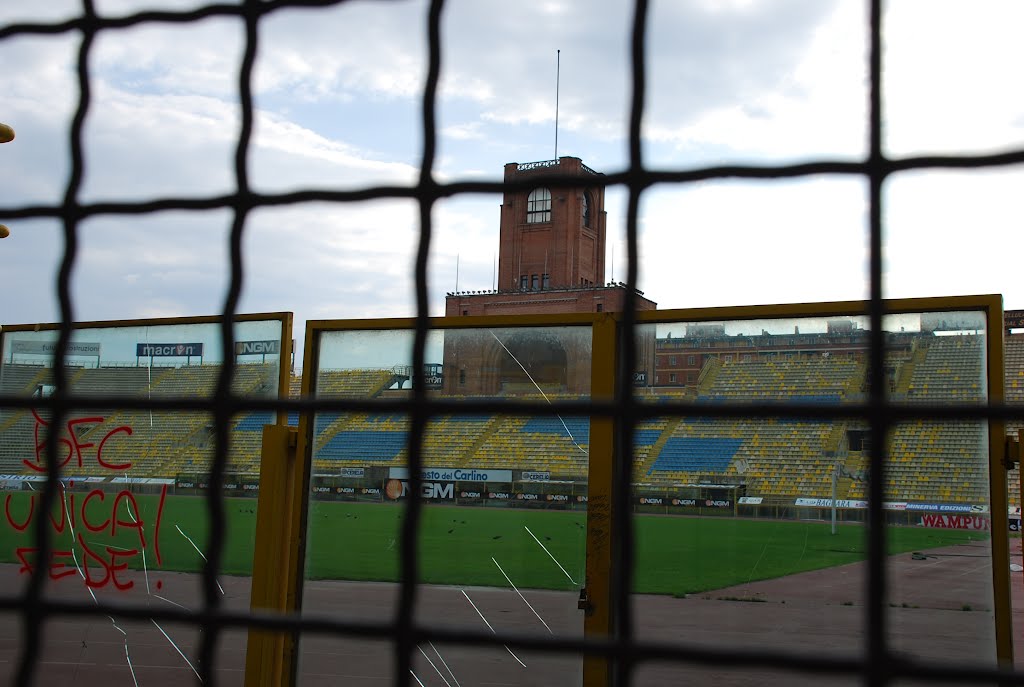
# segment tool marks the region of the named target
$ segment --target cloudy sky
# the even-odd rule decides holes
[[[684,169],[719,163],[779,163],[824,158],[855,160],[866,153],[866,4],[853,0],[653,0],[649,22],[644,161],[653,168]],[[621,171],[627,163],[631,3],[626,0],[447,0],[443,18],[443,61],[439,106],[438,178],[500,180],[504,164],[554,158],[556,55],[561,50],[558,154],[577,156],[599,172]],[[279,10],[262,21],[255,77],[257,124],[249,162],[250,177],[257,190],[344,189],[415,182],[421,152],[420,99],[426,71],[426,3],[360,0],[329,9]],[[788,183],[718,182],[651,190],[640,205],[640,288],[663,308],[864,298],[867,294],[866,184],[857,179],[824,176]],[[81,201],[211,196],[233,191],[233,148],[240,124],[236,82],[244,36],[239,19],[215,18],[188,25],[153,24],[100,34],[90,56],[94,100],[85,128],[86,173]],[[900,0],[884,16],[885,151],[893,155],[1001,151],[1024,146],[1024,89],[1020,89],[1024,5],[1017,1]],[[312,203],[255,211],[243,236],[246,271],[241,311],[295,311],[298,339],[305,319],[407,316],[415,312],[411,270],[418,230],[415,203],[397,200],[345,206]],[[61,201],[69,173],[68,130],[78,95],[74,71],[80,37],[74,33],[0,40],[3,94],[0,119],[16,128],[17,139],[0,147],[0,218],[13,232],[0,245],[0,323],[52,321],[59,317],[54,282],[63,242],[57,221],[3,219],[3,208]],[[885,294],[891,297],[1003,293],[1006,308],[1024,308],[1024,169],[1009,168],[988,172],[913,173],[893,178],[885,189]],[[220,211],[91,218],[81,225],[80,256],[72,282],[78,320],[214,314],[223,306],[230,213]],[[490,289],[498,240],[499,195],[449,199],[437,205],[429,274],[431,314],[443,314],[445,291],[460,289]],[[0,23],[61,20],[80,10],[72,0],[12,0],[0,4]],[[625,193],[614,187],[607,191],[610,278],[625,279]],[[98,13],[117,17],[143,9],[196,7],[199,0],[94,0]]]

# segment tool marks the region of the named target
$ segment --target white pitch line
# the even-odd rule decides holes
[[[410,671],[409,671],[412,676],[421,687],[425,687],[424,683],[420,680],[416,674],[410,669]]]
[[[451,684],[444,675],[437,667],[419,644],[417,647],[430,666],[433,668],[445,683],[447,687],[451,687]]]
[[[87,580],[78,559],[76,551],[74,547],[74,543],[77,539],[72,522],[69,518],[68,525],[72,540],[72,547],[71,551],[75,566],[82,580]],[[117,623],[115,619],[111,616],[107,615],[113,627],[125,637],[125,644],[126,658],[128,654],[127,634]],[[86,585],[86,589],[96,605],[100,605],[93,590],[90,586]],[[71,512],[67,505],[67,499],[66,490],[62,490],[65,507],[66,512]],[[137,681],[129,659],[128,658],[129,666],[134,680],[137,687]]]
[[[130,657],[128,643],[127,634],[118,624],[113,616],[107,615],[114,629],[121,633],[124,639],[124,648],[127,662],[135,687],[138,687],[138,681]],[[75,548],[75,544],[77,537],[74,527],[72,513],[72,517],[68,519],[69,530],[72,540],[72,547],[71,551],[76,568],[82,580],[87,580],[79,562]],[[66,513],[71,513],[71,509],[68,508],[66,488],[61,484],[62,496]],[[96,605],[100,605],[92,588],[87,584],[86,589]],[[147,592],[148,590],[148,577],[147,579]],[[128,513],[131,514],[130,508]]]
[[[145,546],[141,550],[144,573],[147,595],[151,594],[150,588],[148,567],[147,564]],[[125,508],[135,524],[139,524],[139,521],[128,504],[128,500],[124,501]]]
[[[513,589],[530,609],[552,636],[554,633],[548,625],[535,609],[518,589],[493,556],[492,560]]]
[[[176,523],[175,527],[180,534],[187,539],[203,559],[204,561],[208,561],[206,557],[203,553],[190,537],[183,532],[180,527]],[[215,582],[222,595],[226,595],[218,580],[215,579]]]
[[[487,620],[482,613],[464,590],[460,590],[483,621],[492,632],[494,634],[498,634]],[[507,645],[503,645],[506,649],[513,657],[518,662],[525,668],[526,666]]]
[[[131,673],[135,687],[138,687],[137,679],[131,661],[128,650],[127,638],[124,645],[127,663]]]
[[[573,585],[577,584],[569,574],[555,558],[547,548],[531,531],[528,526],[524,526],[524,529],[528,532],[547,554],[552,559]]]
[[[431,647],[438,658],[447,671],[450,676],[455,683],[456,687],[461,687],[461,686],[450,667],[440,654],[432,642],[429,643]]]
[[[151,621],[163,635],[171,645],[193,671],[202,683],[201,676],[194,666],[176,644],[156,621],[151,618]]]
[[[188,608],[178,603],[159,595],[153,594],[153,597],[164,601],[175,606],[187,611]]]
[[[527,668],[526,664],[506,645],[505,646],[506,649],[510,654],[522,667]]]
[[[492,633],[496,634],[496,632],[475,604],[464,590],[460,590],[482,620],[492,632]]]

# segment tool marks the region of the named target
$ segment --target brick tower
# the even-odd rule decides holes
[[[556,160],[505,164],[504,182],[516,185],[504,192],[501,208],[497,290],[449,293],[446,300],[446,316],[556,314],[622,311],[631,293],[638,311],[655,310],[657,304],[621,284],[605,283],[606,223],[603,176],[573,157],[562,157]],[[468,330],[446,333],[444,348],[444,389],[450,394],[535,393],[538,387],[548,393],[589,394],[590,366],[589,331],[533,331],[507,334],[509,340],[500,340],[496,332]],[[653,379],[653,333],[641,335],[635,375],[642,385]],[[554,178],[579,180],[568,186],[550,184]]]
[[[526,163],[507,163],[504,170],[504,180],[521,186],[504,192],[501,210],[497,286],[497,291],[449,293],[446,301],[446,316],[469,316],[491,314],[614,312],[623,310],[626,288],[605,283],[606,226],[603,175],[586,166],[578,157],[562,157],[556,160]],[[579,185],[553,187],[544,182],[554,176],[579,179]],[[634,292],[637,310],[656,310],[655,303]]]

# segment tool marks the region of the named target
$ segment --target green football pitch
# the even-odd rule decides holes
[[[635,590],[642,593],[686,594],[855,562],[866,558],[865,527],[843,524],[833,536],[829,522],[639,515],[635,519],[636,547]],[[419,535],[420,581],[431,583],[576,590],[582,585],[585,553],[585,514],[581,512],[425,505]],[[53,536],[50,576],[77,574],[76,563],[90,565],[93,580],[111,572],[115,581],[118,566],[179,571],[200,571],[207,548],[207,508],[201,497],[167,496],[161,508],[159,496],[136,495],[137,513],[128,499],[109,494],[88,499],[82,492],[72,494],[43,521]],[[306,577],[313,579],[399,580],[403,505],[312,501],[308,521]],[[35,565],[33,525],[41,515],[33,504],[41,495],[19,492],[5,496],[5,521],[0,528],[0,561]],[[226,536],[221,568],[225,574],[251,575],[256,517],[256,499],[225,498]],[[889,527],[888,546],[890,553],[924,550],[988,537],[985,533],[913,527]]]

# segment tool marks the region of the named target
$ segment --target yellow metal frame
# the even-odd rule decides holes
[[[297,569],[294,551],[296,542],[301,540],[302,531],[296,525],[302,522],[301,477],[302,461],[296,460],[295,430],[287,426],[287,408],[281,407],[276,414],[276,424],[264,427],[260,474],[261,484],[283,485],[281,489],[260,489],[257,505],[257,518],[250,600],[251,610],[286,612],[296,611],[300,606],[288,591],[297,586],[290,577]],[[294,640],[271,632],[249,630],[246,657],[246,685],[284,684],[288,679],[288,657],[293,654]],[[289,312],[235,314],[232,323],[275,321],[281,323],[278,380],[278,399],[288,399],[292,353],[293,314]],[[187,326],[221,324],[221,316],[199,316],[75,322],[71,324],[74,331],[136,327]],[[4,325],[0,331],[0,346],[5,335],[21,332],[60,331],[60,323],[31,324]]]
[[[284,466],[283,471],[268,467],[267,478],[280,479],[284,489],[261,490],[260,513],[284,515],[290,522],[258,528],[257,549],[261,566],[285,561],[287,570],[267,579],[267,587],[260,586],[263,598],[276,600],[276,611],[300,610],[304,560],[305,520],[308,511],[313,439],[312,414],[302,412],[297,434],[268,430],[265,459]],[[591,431],[587,522],[585,598],[580,598],[586,639],[606,639],[614,636],[614,599],[610,574],[613,562],[612,523],[615,517],[612,487],[616,460],[631,458],[613,455],[617,416],[594,412],[591,417]],[[428,325],[430,330],[587,325],[592,328],[591,399],[605,402],[615,398],[622,317],[618,314],[604,314],[499,316],[431,318]],[[1002,421],[989,421],[990,508],[993,516],[992,539],[992,578],[995,606],[996,660],[1003,666],[1012,665],[1013,651],[1010,605],[1009,538],[1006,526],[1000,526],[1007,511],[1004,427]],[[1003,403],[1003,340],[1001,295],[884,300],[883,315],[963,311],[983,312],[986,319],[988,401],[996,405]],[[870,304],[866,301],[833,302],[668,310],[636,313],[635,327],[665,323],[850,316],[868,316]],[[411,318],[392,319],[323,320],[307,321],[302,384],[302,397],[313,399],[320,338],[325,332],[365,330],[413,330],[417,321]],[[258,676],[247,674],[247,685],[285,685],[294,683],[297,648],[293,637],[264,640],[265,644],[250,644],[249,670],[268,671]],[[610,685],[612,673],[608,656],[584,656],[584,686]],[[275,656],[257,661],[250,653],[256,647]],[[267,538],[279,538],[277,548],[268,548]],[[273,494],[264,505],[263,494]],[[275,557],[267,557],[266,551],[276,551]],[[509,403],[510,412],[515,412],[515,403]],[[254,569],[254,599],[257,586]]]
[[[1008,502],[1005,457],[1006,444],[1005,423],[997,419],[988,421],[989,435],[989,487],[992,522],[992,574],[997,662],[1002,667],[1013,667],[1012,616],[1009,565]],[[968,311],[983,312],[986,320],[986,378],[989,404],[998,405],[1004,403],[1004,337],[1002,296],[997,294],[883,300],[883,315]],[[807,303],[650,311],[636,313],[637,325],[678,322],[734,321],[754,319],[773,319],[809,317],[869,316],[869,301],[842,301],[838,302]]]
[[[287,398],[290,381],[290,372],[292,353],[293,312],[275,312],[273,313],[241,313],[234,316],[232,322],[237,323],[267,321],[277,321],[281,323],[280,359],[278,384],[279,398]],[[219,324],[223,318],[219,316],[195,316],[193,317],[176,317],[73,322],[72,331],[134,327],[179,326],[190,325]],[[41,323],[6,325],[0,326],[0,351],[2,351],[3,338],[9,333],[24,332],[59,331],[61,327],[60,323]],[[287,424],[287,411],[283,409],[277,412],[277,424]]]
[[[95,329],[141,326],[163,326],[209,324],[218,324],[223,320],[222,316],[196,316],[153,318],[142,318],[118,320],[80,321],[73,322],[71,326],[72,330]],[[294,315],[290,312],[272,312],[270,313],[238,313],[233,318],[233,322],[269,321],[277,320],[283,323],[288,322],[289,332]],[[58,323],[3,324],[0,332],[33,331],[31,332],[60,330],[62,325]],[[289,349],[292,343],[289,335],[288,342]]]

